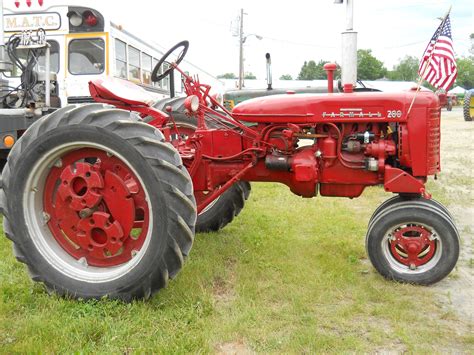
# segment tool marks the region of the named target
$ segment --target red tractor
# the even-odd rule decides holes
[[[449,274],[456,264],[459,253],[459,236],[451,216],[444,206],[432,199],[425,187],[428,176],[440,172],[440,108],[438,99],[432,92],[419,92],[409,115],[408,110],[416,91],[398,93],[353,93],[349,85],[343,94],[332,93],[332,73],[329,65],[328,94],[280,95],[249,100],[228,111],[210,94],[211,87],[190,76],[178,68],[189,46],[185,40],[167,52],[154,69],[152,76],[156,82],[176,69],[182,75],[187,97],[163,102],[156,107],[145,98],[143,90],[133,85],[113,80],[90,82],[90,92],[98,104],[68,106],[42,118],[32,125],[13,148],[3,173],[3,187],[0,193],[5,235],[13,241],[14,252],[18,260],[26,264],[34,281],[43,282],[48,289],[59,294],[83,299],[107,297],[125,300],[149,297],[178,273],[191,249],[195,231],[219,230],[241,210],[250,190],[249,182],[266,181],[284,183],[294,193],[302,197],[329,196],[354,198],[360,196],[367,186],[382,185],[386,191],[396,195],[378,207],[369,221],[366,243],[367,253],[376,270],[386,278],[403,282],[425,285],[435,283]],[[178,53],[176,60],[159,76],[159,69],[173,53]]]

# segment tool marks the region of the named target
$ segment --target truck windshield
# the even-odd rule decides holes
[[[70,73],[76,75],[89,75],[100,74],[104,72],[105,64],[105,44],[103,39],[97,38],[90,39],[89,37],[85,39],[74,39],[69,44],[68,64]]]

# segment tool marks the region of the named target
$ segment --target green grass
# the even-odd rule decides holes
[[[13,259],[10,241],[0,237],[0,352],[76,352],[125,353],[143,351],[166,353],[211,352],[227,349],[282,353],[321,352],[370,352],[391,350],[428,353],[435,351],[467,351],[473,347],[474,340],[467,330],[459,326],[456,317],[439,306],[432,289],[388,282],[378,275],[367,260],[364,247],[366,224],[372,211],[387,195],[379,188],[369,189],[361,199],[349,200],[332,198],[302,199],[291,194],[285,186],[270,184],[253,184],[252,195],[245,208],[235,221],[219,233],[197,235],[191,255],[179,276],[148,302],[125,304],[113,301],[78,302],[48,295],[40,285],[31,282],[23,265]]]

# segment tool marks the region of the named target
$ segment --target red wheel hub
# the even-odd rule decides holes
[[[98,149],[86,148],[65,153],[54,165],[47,176],[43,198],[44,210],[48,217],[48,226],[53,236],[65,251],[77,260],[86,261],[90,266],[108,267],[122,264],[130,260],[142,247],[148,231],[149,211],[143,187],[131,169],[118,158]]]
[[[401,263],[411,268],[415,268],[423,265],[429,262],[435,253],[436,249],[436,243],[431,232],[420,226],[410,225],[396,230],[390,240],[390,250],[394,258]]]

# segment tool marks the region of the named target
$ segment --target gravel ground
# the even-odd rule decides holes
[[[442,110],[442,126],[441,157],[442,171],[435,185],[440,185],[447,195],[447,206],[453,215],[461,237],[461,254],[456,269],[449,277],[435,285],[434,289],[439,290],[439,299],[442,306],[453,310],[467,326],[472,327],[474,319],[474,189],[474,122],[467,122],[463,120],[461,107],[456,107],[450,112]]]

